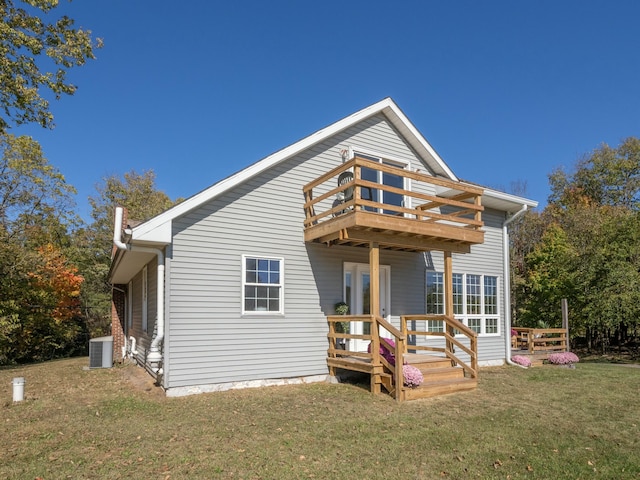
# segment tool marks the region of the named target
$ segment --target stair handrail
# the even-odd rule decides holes
[[[379,344],[390,351],[393,354],[394,362],[393,366],[387,359],[379,355],[379,347],[377,350],[378,354],[378,358],[382,365],[388,370],[392,372],[395,385],[394,391],[392,392],[396,400],[400,401],[402,397],[402,391],[404,388],[404,378],[403,371],[404,355],[407,351],[406,335],[382,317],[375,316],[376,326],[375,330],[379,340]],[[380,334],[380,327],[384,328],[393,338],[394,346],[390,345]]]
[[[401,316],[401,328],[407,335],[437,336],[442,337],[446,340],[446,344],[445,348],[425,346],[411,345],[412,349],[429,351],[443,353],[455,365],[460,365],[471,378],[477,378],[478,372],[477,333],[461,322],[453,317],[447,315],[423,314],[416,315],[407,315]],[[430,332],[414,330],[409,330],[407,326],[407,322],[412,321],[425,321],[432,320],[443,321],[445,325],[444,332]],[[459,358],[455,353],[455,347],[456,347],[468,354],[471,360],[468,363]],[[453,333],[456,330],[465,336],[469,339],[469,347],[463,344]]]

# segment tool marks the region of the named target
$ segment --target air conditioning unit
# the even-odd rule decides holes
[[[96,338],[90,340],[89,349],[89,368],[111,368],[113,364],[113,336],[105,336]]]

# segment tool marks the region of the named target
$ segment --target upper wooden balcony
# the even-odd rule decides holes
[[[469,253],[471,245],[484,243],[481,199],[483,188],[411,171],[360,157],[355,157],[302,187],[305,198],[305,241],[356,246],[367,246],[372,242],[378,243],[380,248],[411,251],[439,250],[461,253]]]

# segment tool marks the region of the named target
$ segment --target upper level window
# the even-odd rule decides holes
[[[243,313],[265,312],[272,313],[283,313],[283,259],[279,258],[246,256],[243,256]]]
[[[400,175],[396,175],[391,173],[369,168],[362,168],[361,173],[361,178],[366,181],[400,189],[406,189],[405,184],[404,177]],[[364,200],[369,200],[373,202],[401,207],[404,206],[404,195],[396,192],[373,188],[361,188],[361,198]],[[355,150],[353,155],[380,163],[384,165],[402,169],[406,168],[408,164],[398,161],[390,160],[374,155]],[[368,206],[364,210],[373,211],[378,211],[389,214],[400,214],[394,210],[382,209],[378,209]]]

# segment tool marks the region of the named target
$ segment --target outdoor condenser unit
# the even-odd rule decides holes
[[[113,336],[106,336],[95,338],[90,340],[89,349],[89,368],[108,368],[112,367],[113,361]]]

